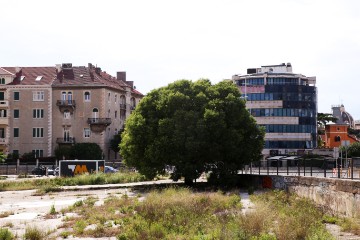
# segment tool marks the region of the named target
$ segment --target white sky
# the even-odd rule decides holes
[[[291,62],[294,72],[317,77],[318,97],[318,112],[331,112],[331,105],[344,104],[347,111],[356,119],[360,119],[359,92],[360,73],[359,69],[360,59],[360,1],[356,0],[153,0],[64,0],[60,1],[42,0],[0,0],[0,66],[54,66],[59,63],[71,62],[75,66],[84,66],[88,63],[96,64],[115,77],[117,71],[127,71],[127,80],[134,81],[138,90],[145,94],[154,89],[179,79],[191,79],[208,78],[214,83],[240,73],[245,74],[247,68]]]

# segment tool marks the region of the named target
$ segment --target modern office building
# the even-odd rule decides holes
[[[0,151],[7,153],[15,153],[20,155],[31,152],[38,157],[47,157],[54,156],[54,151],[58,146],[71,145],[76,143],[89,142],[96,143],[102,148],[105,159],[117,159],[117,154],[110,149],[110,141],[124,126],[125,120],[135,108],[143,95],[135,89],[132,81],[126,81],[126,72],[118,72],[116,78],[89,63],[88,66],[80,66],[76,67],[69,63],[57,65],[53,67],[0,67]]]
[[[239,74],[233,76],[232,80],[238,87],[246,101],[246,106],[259,125],[265,127],[266,131],[265,140],[265,144],[263,152],[264,158],[270,155],[287,154],[300,154],[317,147],[317,98],[316,77],[307,77],[301,74],[292,73],[292,67],[290,63],[278,65],[262,66],[259,68],[251,68],[247,69],[247,74],[243,75]]]

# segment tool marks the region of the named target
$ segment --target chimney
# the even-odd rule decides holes
[[[122,80],[122,81],[126,82],[126,72],[117,72],[117,80]]]
[[[100,67],[96,67],[95,70],[95,74],[96,72],[99,76],[101,72],[101,68]]]
[[[88,63],[88,68],[91,69],[92,69],[92,66],[94,66],[90,63]]]
[[[127,83],[130,87],[131,85],[131,88],[134,88],[134,82],[132,81],[126,81],[126,85]]]

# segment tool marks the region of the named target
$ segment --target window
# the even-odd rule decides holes
[[[4,92],[0,92],[0,100],[4,100]]]
[[[65,110],[64,113],[64,119],[70,119],[70,111],[69,110]]]
[[[33,118],[44,118],[44,110],[42,109],[33,109]]]
[[[117,94],[115,94],[115,103],[117,103]]]
[[[117,111],[115,111],[115,119],[117,119]]]
[[[88,102],[89,100],[90,102],[90,92],[85,92],[84,95],[84,101]]]
[[[19,150],[13,150],[13,154],[12,152],[13,156],[15,156],[19,157]]]
[[[110,108],[108,111],[108,118],[110,118]]]
[[[0,109],[0,118],[6,118],[7,116],[7,110],[6,109],[2,109],[1,111]]]
[[[108,102],[110,102],[111,97],[111,93],[109,91],[108,96]]]
[[[20,92],[14,92],[14,100],[18,101],[19,99],[20,101]]]
[[[89,128],[84,128],[84,136],[85,138],[89,138],[90,137],[90,133],[91,133]]]
[[[43,150],[41,149],[35,149],[37,150],[32,150],[32,152],[35,157],[35,158],[42,157],[43,157]]]
[[[14,137],[19,137],[19,128],[14,128]]]
[[[44,91],[34,91],[33,94],[33,101],[44,101]]]
[[[341,140],[340,136],[335,136],[335,140],[334,138],[335,142],[340,142]]]
[[[41,80],[43,76],[37,76],[35,80],[36,81],[40,81]]]
[[[93,118],[98,118],[99,116],[98,112],[99,112],[97,108],[93,108],[92,115]]]
[[[20,112],[19,114],[19,109],[14,109],[14,118],[17,119],[19,118]]]
[[[33,138],[40,138],[44,137],[44,129],[42,128],[33,128]]]

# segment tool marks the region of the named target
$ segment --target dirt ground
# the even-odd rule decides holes
[[[66,191],[52,193],[41,196],[36,196],[36,190],[16,191],[10,191],[0,192],[0,227],[7,227],[18,239],[22,239],[27,227],[37,227],[43,232],[48,232],[48,239],[62,239],[59,234],[65,230],[61,228],[64,218],[70,214],[64,216],[60,213],[53,218],[47,218],[53,205],[58,213],[62,209],[72,205],[76,202],[91,197],[97,198],[99,200],[94,204],[99,205],[103,204],[104,200],[111,195],[120,196],[124,195],[133,196],[138,194],[130,188],[110,188],[98,190],[91,190],[78,186],[76,190],[74,189]],[[327,228],[337,240],[360,240],[360,236],[355,236],[348,233],[341,232],[339,227],[328,223]],[[245,192],[240,192],[243,206],[243,213],[254,210],[254,206],[249,199],[249,195]],[[117,239],[114,237],[110,238],[97,238],[100,239]],[[80,239],[71,237],[67,239]],[[141,185],[141,183],[137,183],[133,185]],[[149,184],[148,182],[143,184]]]
[[[98,198],[98,202],[95,204],[102,204],[104,199],[112,195],[116,195],[120,196],[126,193],[127,195],[131,196],[132,192],[125,188],[119,189],[94,190],[72,191],[68,191],[53,193],[42,196],[35,196],[35,190],[19,191],[8,191],[0,193],[0,214],[8,213],[10,215],[6,217],[0,218],[0,227],[6,227],[21,240],[26,228],[35,226],[45,232],[50,232],[49,237],[55,239],[63,239],[58,236],[61,231],[60,227],[65,216],[61,214],[57,214],[55,218],[49,219],[45,217],[50,211],[53,205],[58,213],[62,209],[74,204],[76,201],[83,200],[91,196]]]

